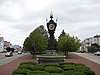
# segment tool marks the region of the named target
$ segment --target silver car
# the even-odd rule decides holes
[[[100,56],[100,51],[96,51],[98,52],[95,52],[95,55]]]
[[[5,57],[8,57],[13,56],[13,52],[7,52],[5,55]]]

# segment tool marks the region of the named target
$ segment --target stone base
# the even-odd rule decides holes
[[[37,58],[37,63],[41,64],[50,63],[63,62],[64,62],[64,61],[66,57],[67,56],[42,56],[38,55]]]
[[[50,54],[56,54],[56,50],[47,50],[47,53]]]

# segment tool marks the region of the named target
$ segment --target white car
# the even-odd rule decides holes
[[[8,57],[13,56],[13,53],[11,52],[7,52],[5,55],[5,57]]]
[[[18,54],[22,54],[22,51],[18,51]]]
[[[100,56],[100,51],[96,51],[98,52],[95,52],[95,55]]]

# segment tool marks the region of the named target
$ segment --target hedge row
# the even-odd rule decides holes
[[[12,72],[12,75],[95,75],[95,71],[94,73],[90,68],[89,69],[86,65],[78,63],[73,63],[67,62],[69,63],[65,62],[55,63],[42,64],[38,64],[31,62],[23,62],[25,63],[21,63],[17,69]]]

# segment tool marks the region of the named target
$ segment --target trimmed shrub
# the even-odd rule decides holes
[[[25,64],[21,65],[17,68],[22,69],[28,69],[32,71],[34,71],[38,70],[43,71],[44,69],[45,68],[41,65],[34,65],[28,64]]]
[[[33,72],[27,69],[17,69],[13,71],[12,74],[12,75],[19,74],[23,74],[24,75],[30,72]]]
[[[33,70],[33,65],[29,64],[23,64],[19,66],[18,69],[24,69]]]
[[[62,73],[51,73],[48,75],[65,75]]]
[[[67,70],[69,71],[64,71],[63,74],[66,75],[87,75],[85,74],[84,73],[73,70]]]
[[[31,62],[23,62],[25,63],[21,63],[19,67],[11,73],[13,74],[11,75],[95,75],[95,72],[93,71],[85,65],[83,64],[77,63],[73,63],[67,62],[69,63],[64,62],[54,63],[42,64],[38,64]]]
[[[33,67],[33,71],[40,70],[38,71],[43,71],[45,68],[41,65],[34,65]]]
[[[50,73],[60,73],[64,70],[63,69],[59,67],[47,66],[46,68],[45,66],[45,71],[49,72]]]
[[[61,66],[57,63],[48,63],[44,65],[47,66],[52,66],[59,67]]]
[[[84,69],[83,72],[84,73],[87,75],[95,75],[95,72],[91,71],[93,70],[88,69]]]
[[[34,72],[30,72],[26,75],[49,75],[49,73],[44,71],[32,71]]]
[[[67,65],[69,64],[72,65],[76,63],[68,62],[60,62],[58,63],[61,67],[61,65]]]
[[[79,65],[78,67],[78,65],[74,67],[77,68],[75,70],[83,73],[87,75],[95,75],[95,71],[94,73],[92,70],[89,70],[91,69],[86,66]]]
[[[75,70],[75,67],[72,65],[63,65],[62,67],[64,71],[69,70]]]

